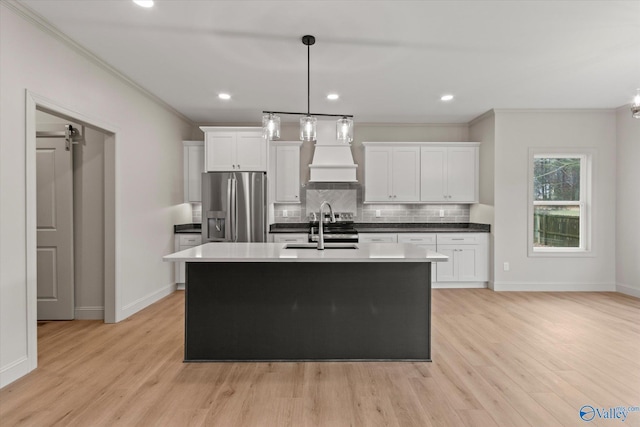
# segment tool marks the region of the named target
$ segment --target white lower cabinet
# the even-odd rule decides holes
[[[394,233],[358,233],[358,239],[360,243],[398,243],[398,234]]]
[[[273,243],[308,243],[308,234],[300,233],[272,233]]]
[[[448,262],[438,265],[437,274],[437,282],[475,282],[480,283],[489,281],[488,272],[488,235],[485,233],[463,233],[457,234],[451,233],[449,234],[437,234],[437,251],[440,253],[449,257]]]
[[[174,241],[174,247],[175,251],[181,251],[193,247],[201,245],[202,241],[202,237],[198,234],[188,233],[181,234],[175,234]],[[185,262],[175,262],[175,281],[179,289],[184,289],[185,279]]]
[[[488,233],[468,233],[359,233],[359,243],[410,243],[440,253],[449,257],[447,262],[432,263],[431,280],[435,287],[485,287],[489,279],[488,274],[488,256],[489,252],[488,243]]]

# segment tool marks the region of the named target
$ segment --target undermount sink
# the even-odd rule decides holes
[[[357,245],[353,243],[325,243],[324,248],[325,250],[332,249],[358,249]],[[290,243],[284,245],[283,249],[317,249],[317,243]]]

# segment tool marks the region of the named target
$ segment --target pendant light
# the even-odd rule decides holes
[[[632,117],[635,118],[640,118],[640,88],[637,88],[637,93],[633,100],[632,106],[631,107]]]
[[[353,141],[353,120],[345,116],[341,117],[343,118],[337,120],[336,127],[336,139],[342,142],[349,143]]]
[[[302,37],[302,42],[307,48],[307,113],[290,112],[268,111],[263,111],[262,128],[263,126],[263,136],[268,139],[275,140],[280,138],[280,117],[276,114],[297,115],[301,115],[300,122],[300,139],[303,141],[315,141],[317,136],[317,118],[314,116],[335,117],[340,117],[336,124],[336,140],[347,143],[353,141],[353,115],[335,114],[328,114],[310,113],[310,46],[315,44],[315,37],[311,35],[306,35]]]
[[[280,117],[279,117],[272,113],[267,114],[263,115],[262,122],[263,133],[263,137],[270,140],[280,140]]]

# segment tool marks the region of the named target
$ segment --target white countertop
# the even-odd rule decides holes
[[[162,260],[172,262],[433,262],[448,261],[447,256],[410,244],[372,243],[355,243],[358,249],[326,249],[322,251],[315,249],[284,249],[285,243],[208,243],[164,256]],[[332,246],[328,242],[325,247]]]

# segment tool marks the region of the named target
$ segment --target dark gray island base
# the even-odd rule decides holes
[[[185,316],[185,362],[213,361],[357,360],[431,360],[430,333],[431,295],[430,262],[186,262],[187,278]]]

